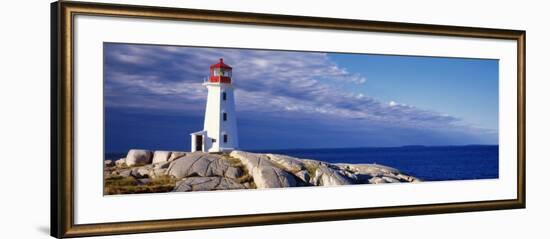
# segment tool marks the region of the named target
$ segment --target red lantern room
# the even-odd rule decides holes
[[[209,82],[214,83],[224,83],[231,84],[231,82],[232,68],[224,63],[222,58],[220,58],[218,63],[214,64],[210,66],[210,75]]]

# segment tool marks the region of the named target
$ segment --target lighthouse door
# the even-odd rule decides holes
[[[202,151],[203,143],[203,136],[201,135],[196,135],[195,138],[196,136],[195,144],[196,142],[195,146],[195,150],[198,151]]]

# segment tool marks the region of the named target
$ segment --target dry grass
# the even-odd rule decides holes
[[[316,172],[318,168],[318,165],[310,163],[306,163],[308,162],[304,163],[304,165],[306,169],[310,176],[310,177],[314,177]]]
[[[112,168],[116,169],[126,169],[131,168],[126,164],[125,163],[121,165],[116,165],[116,166]]]
[[[164,176],[156,177],[148,182],[143,183],[131,176],[109,176],[105,178],[104,191],[104,195],[129,194],[150,193],[165,192],[171,192],[175,187],[177,179],[171,176],[166,175]],[[243,171],[243,175],[235,180],[241,183],[248,183],[251,188],[256,188],[253,178],[249,173],[247,169],[239,159],[232,157],[226,153],[218,153],[224,157],[221,157],[225,160],[233,167],[241,168]],[[115,171],[131,169],[143,166],[141,165],[135,165],[130,167],[125,165],[107,168],[106,171],[110,174]]]
[[[236,158],[232,157],[228,155],[223,155],[224,157],[222,159],[228,162],[231,166],[236,167],[244,167],[244,166],[240,160]]]
[[[251,189],[257,188],[256,187],[253,178],[248,171],[248,170],[240,160],[236,158],[230,156],[230,155],[226,153],[224,154],[223,155],[223,159],[228,161],[231,166],[240,168],[243,172],[242,176],[236,179],[236,181],[242,184],[247,183],[249,184]]]
[[[113,176],[105,179],[104,194],[108,195],[125,194],[150,193],[164,192],[168,192],[172,191],[175,186],[176,181],[173,177],[167,176],[163,176],[151,179],[151,181],[143,184],[133,177]]]
[[[126,165],[128,164],[123,164],[121,165],[117,165],[110,167],[106,167],[105,166],[104,171],[108,172],[108,174],[111,174],[116,171],[118,172],[123,171],[127,169],[131,169],[141,167],[145,165],[146,164],[138,164],[131,166]],[[113,175],[112,177],[114,177]]]

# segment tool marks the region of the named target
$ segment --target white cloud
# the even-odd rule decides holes
[[[315,53],[206,48],[173,47],[137,45],[108,45],[106,49],[106,96],[107,106],[134,106],[183,110],[202,109],[205,100],[206,92],[201,84],[203,79],[208,73],[209,66],[223,57],[225,62],[233,67],[233,79],[236,86],[237,110],[244,112],[262,112],[291,117],[299,113],[301,117],[309,116],[318,119],[348,119],[396,125],[426,128],[456,126],[460,119],[454,117],[391,101],[386,103],[363,94],[352,93],[334,85],[365,84],[367,79],[362,75],[351,73],[330,60],[327,54]]]

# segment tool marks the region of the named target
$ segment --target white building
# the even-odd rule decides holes
[[[204,127],[202,131],[195,132],[191,134],[191,152],[199,151],[208,152],[227,152],[238,148],[238,136],[235,109],[234,92],[234,88],[231,82],[232,68],[224,63],[222,58],[220,61],[210,67],[210,76],[204,84],[207,88],[208,92],[204,123]]]

